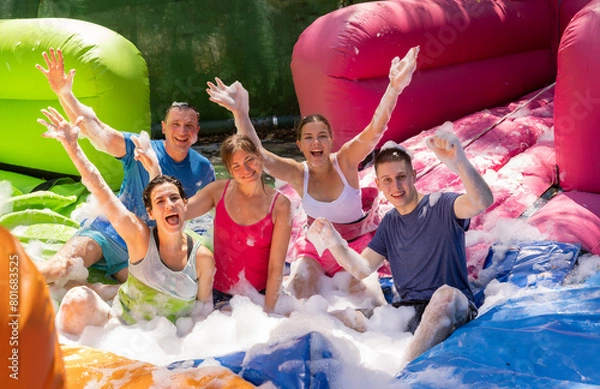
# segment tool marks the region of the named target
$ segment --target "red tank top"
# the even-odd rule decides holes
[[[222,292],[229,293],[232,287],[237,284],[243,270],[247,281],[259,291],[265,290],[267,282],[271,243],[274,226],[272,219],[272,213],[275,202],[280,193],[275,195],[268,213],[263,219],[254,224],[246,226],[237,224],[230,216],[227,211],[224,200],[226,190],[229,185],[230,180],[226,185],[221,198],[216,207],[214,223],[214,253],[216,269],[214,280],[214,288]]]

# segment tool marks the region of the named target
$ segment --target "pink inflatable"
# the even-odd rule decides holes
[[[580,192],[569,192],[560,194],[554,198],[539,212],[533,215],[529,221],[529,223],[535,226],[541,231],[557,240],[570,243],[581,243],[583,249],[600,256],[600,205],[600,196],[596,194]]]
[[[574,16],[563,35],[558,53],[558,73],[557,77],[554,115],[556,156],[559,169],[560,186],[567,191],[573,190],[600,193],[600,141],[598,135],[600,128],[600,60],[600,1],[596,0],[591,2]]]
[[[396,56],[402,57],[411,46],[421,46],[417,69],[411,84],[401,96],[382,143],[390,139],[404,144],[418,156],[414,162],[419,178],[417,185],[421,191],[462,190],[458,182],[424,147],[423,140],[445,121],[454,121],[454,129],[478,170],[489,176],[496,203],[472,222],[472,229],[490,230],[499,218],[516,218],[532,209],[533,204],[550,186],[558,184],[567,193],[552,199],[528,220],[551,240],[582,244],[584,250],[600,255],[600,143],[596,134],[600,129],[600,28],[600,0],[392,0],[356,4],[320,17],[302,33],[294,48],[291,67],[302,116],[320,112],[331,122],[337,147],[358,133],[368,124],[387,84],[390,61]],[[469,272],[477,274],[490,242],[484,242],[470,248]],[[505,118],[523,102],[527,103],[518,115]],[[555,81],[555,88],[543,88]]]
[[[554,78],[554,52],[558,29],[554,28],[556,18],[548,0],[513,1],[507,0],[403,0],[361,3],[332,12],[319,18],[301,34],[294,48],[291,65],[294,83],[302,115],[321,113],[331,121],[337,147],[363,129],[369,122],[388,82],[388,73],[391,60],[396,56],[404,56],[410,47],[420,45],[418,68],[411,84],[401,96],[382,143],[390,139],[401,141],[447,120],[454,120],[481,109],[509,101],[552,82]]]

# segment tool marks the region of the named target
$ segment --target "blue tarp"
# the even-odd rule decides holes
[[[484,301],[484,290],[490,280],[495,278],[501,282],[510,282],[520,287],[546,286],[551,287],[561,284],[568,273],[572,270],[581,251],[581,245],[561,242],[547,241],[539,241],[518,244],[508,247],[501,245],[494,245],[490,248],[484,264],[484,270],[479,274],[481,285],[472,285],[476,306],[481,306]]]
[[[576,388],[600,385],[600,284],[600,274],[578,287],[567,288],[559,286],[576,262],[581,250],[580,245],[555,242],[532,242],[509,247],[497,246],[491,248],[486,263],[488,281],[495,278],[502,282],[511,282],[523,288],[543,285],[558,289],[533,292],[527,296],[511,300],[492,308],[484,314],[455,331],[449,338],[409,364],[397,377],[399,386],[406,382],[413,388],[440,388],[464,385],[470,388]],[[338,373],[339,363],[335,359],[336,350],[325,336],[317,332],[311,332],[303,336],[271,345],[258,345],[247,352],[238,352],[214,359],[256,386],[269,382],[280,388],[329,388],[333,377]],[[381,284],[388,300],[395,298],[392,279],[382,279]],[[190,360],[172,363],[169,368],[198,366],[203,360]],[[485,284],[475,294],[482,298]]]
[[[491,248],[485,267],[490,274],[501,282],[510,282],[522,288],[541,286],[555,288],[551,290],[542,289],[493,307],[489,311],[458,329],[446,340],[425,353],[407,366],[398,376],[398,380],[418,389],[448,387],[450,382],[438,381],[435,377],[451,377],[452,386],[463,384],[470,388],[572,388],[597,387],[600,382],[600,274],[579,286],[565,287],[560,286],[566,276],[572,269],[581,251],[580,245],[555,242],[534,242],[510,247],[495,246]],[[483,286],[474,292],[479,302],[483,302]]]
[[[452,375],[453,386],[460,382],[471,388],[509,387],[520,388],[574,388],[600,385],[600,288],[592,286],[565,288],[532,294],[494,307],[480,317],[458,329],[453,335],[418,358],[406,367],[397,379],[411,384],[413,388],[438,388],[444,386],[423,377],[432,375],[437,370]]]
[[[259,350],[251,349],[248,353],[242,352],[235,353],[215,359],[223,365],[239,375],[247,381],[258,386],[268,382],[275,384],[279,388],[296,388],[301,389],[305,388],[326,389],[330,387],[329,379],[336,376],[336,372],[340,364],[333,357],[334,347],[326,337],[317,332],[311,332],[299,337],[268,346],[261,345]],[[187,368],[200,365],[204,360],[174,362],[167,367],[171,369],[181,367]]]

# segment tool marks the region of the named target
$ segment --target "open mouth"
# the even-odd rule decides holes
[[[316,157],[321,157],[323,154],[324,153],[323,150],[312,150],[310,151],[311,155],[312,155]]]
[[[169,225],[178,225],[179,223],[179,215],[175,214],[176,215],[171,215],[166,217],[166,220]]]
[[[175,141],[177,142],[184,143],[188,142],[189,138],[184,138],[174,137]]]

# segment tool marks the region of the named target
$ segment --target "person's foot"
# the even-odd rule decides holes
[[[345,325],[350,328],[358,332],[363,333],[367,331],[367,319],[363,313],[354,309],[350,308],[346,308],[345,310],[339,310],[330,312],[330,314],[339,320]]]
[[[35,262],[36,266],[45,279],[47,283],[53,284],[58,287],[64,286],[67,282],[72,280],[77,281],[82,281],[86,280],[89,274],[88,270],[84,267],[83,259],[79,257],[73,258],[54,257],[51,260]]]
[[[353,296],[364,299],[364,302],[360,304],[363,305],[368,301],[372,307],[383,305],[386,303],[378,278],[370,277],[360,280],[350,276],[347,286],[348,293]]]
[[[353,277],[352,276],[349,280],[348,285],[348,292],[351,294],[355,294],[366,293],[367,291],[367,287],[362,281],[357,279]]]

